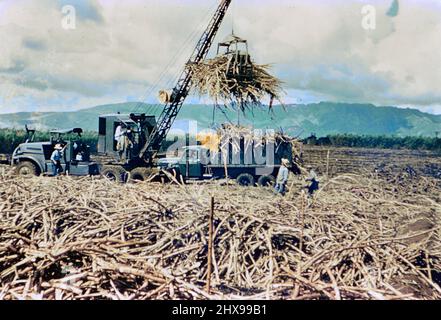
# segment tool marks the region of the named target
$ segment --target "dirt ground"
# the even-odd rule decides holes
[[[303,155],[305,163],[311,164],[315,168],[322,174],[328,173],[331,176],[348,173],[368,174],[375,173],[383,174],[388,173],[399,174],[403,172],[407,172],[414,175],[420,175],[437,178],[441,179],[441,155],[429,151],[407,150],[371,149],[361,148],[341,148],[312,146],[304,145]]]

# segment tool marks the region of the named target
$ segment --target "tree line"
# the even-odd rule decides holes
[[[25,142],[28,137],[26,131],[24,130],[4,129],[0,129],[0,154],[12,154],[18,145]],[[85,132],[82,134],[81,141],[86,144],[90,146],[91,153],[97,153],[98,133],[94,132]],[[44,132],[36,131],[34,135],[33,142],[39,142],[50,141],[51,135],[49,132]],[[175,142],[173,141],[165,141],[163,144],[163,151],[169,146]]]
[[[26,142],[27,136],[26,131],[22,130],[6,129],[0,129],[0,154],[11,154],[19,144]],[[90,146],[92,152],[96,152],[97,150],[98,134],[94,132],[86,132],[82,134],[81,140],[86,144]],[[50,141],[51,134],[48,132],[40,132],[35,132],[33,141],[38,142]]]
[[[383,135],[379,136],[344,134],[336,134],[318,138],[314,135],[303,140],[304,144],[322,146],[345,147],[373,148],[392,149],[429,150],[441,153],[441,138],[416,136],[403,137]],[[25,142],[26,138],[26,133],[24,130],[0,129],[0,154],[11,154],[16,147],[21,143]],[[82,141],[90,146],[92,154],[97,151],[98,136],[96,132],[85,132],[82,137]],[[34,141],[50,141],[50,132],[35,132]]]
[[[341,134],[336,134],[334,135],[329,135],[325,137],[318,138],[314,135],[304,140],[304,143],[310,145],[323,146],[346,147],[372,148],[393,149],[427,150],[430,151],[441,152],[441,138],[435,137],[412,136],[404,137],[384,135],[377,136],[365,135]]]

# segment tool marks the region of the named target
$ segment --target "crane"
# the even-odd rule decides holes
[[[199,63],[205,59],[213,43],[215,37],[226,14],[232,0],[222,0],[217,9],[208,26],[199,40],[195,49],[185,67],[177,83],[173,89],[169,101],[165,106],[157,121],[157,125],[154,127],[145,144],[141,149],[139,154],[139,158],[144,159],[150,164],[160,148],[162,143],[166,137],[186,99],[189,93],[192,79],[192,73],[189,65]]]

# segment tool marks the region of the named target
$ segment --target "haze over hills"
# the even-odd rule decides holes
[[[273,112],[269,112],[267,107],[255,108],[240,116],[240,123],[263,129],[268,128],[277,129],[282,128],[290,134],[305,137],[313,133],[320,137],[330,134],[348,133],[364,135],[431,136],[435,136],[437,132],[441,135],[441,115],[433,115],[413,109],[404,109],[393,107],[378,107],[368,104],[323,103],[300,105],[274,106]],[[23,128],[26,123],[40,130],[46,130],[60,128],[81,127],[88,131],[97,131],[98,115],[118,112],[125,113],[131,113],[136,109],[140,112],[145,112],[149,114],[148,110],[152,109],[150,105],[134,103],[124,103],[120,104],[104,105],[72,112],[59,113],[55,112],[0,114],[0,128]],[[184,130],[188,129],[188,119],[197,121],[198,128],[209,128],[213,121],[213,107],[208,105],[185,105],[178,116],[175,128]],[[233,110],[222,111],[216,108],[214,119],[216,123],[232,122],[237,124],[237,112]],[[158,115],[160,111],[159,106],[154,113]]]

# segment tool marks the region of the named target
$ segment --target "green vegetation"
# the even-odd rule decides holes
[[[0,129],[0,153],[5,154],[11,154],[15,148],[26,140],[26,133],[24,130]],[[98,139],[97,133],[93,132],[85,132],[82,136],[81,140],[87,144],[91,147],[91,152],[96,152],[96,148]],[[50,141],[50,132],[40,132],[36,131],[33,141],[37,142]]]
[[[421,137],[404,137],[383,135],[379,136],[369,135],[339,134],[334,134],[321,138],[311,137],[304,140],[304,142],[310,145],[341,147],[379,148],[388,149],[399,149],[422,150],[434,151],[441,153],[441,138]],[[26,132],[22,130],[4,129],[0,129],[0,154],[11,154],[16,147],[21,143],[25,142],[26,136]],[[93,132],[85,132],[82,137],[82,141],[91,147],[91,152],[96,152],[98,137],[97,133]],[[36,132],[34,141],[50,141],[50,134],[47,132]],[[165,148],[174,142],[168,140],[164,145]]]
[[[0,154],[11,154],[19,144],[24,143],[26,139],[26,133],[24,130],[4,129],[0,129]],[[81,138],[82,142],[90,146],[91,153],[97,153],[98,134],[95,132],[84,132]],[[50,132],[40,132],[36,131],[33,141],[38,142],[50,141]],[[174,143],[174,141],[164,141],[162,150],[164,150],[168,147]],[[72,139],[75,139],[76,135],[72,134]],[[68,136],[64,138],[67,140]]]
[[[339,134],[335,135],[329,135],[323,138],[319,138],[311,137],[305,140],[305,142],[312,145],[316,145],[340,147],[349,147],[372,148],[395,149],[426,150],[438,152],[441,152],[441,138],[423,137],[422,136],[416,137],[411,136],[407,137],[390,136],[384,135],[379,136],[365,135]]]

